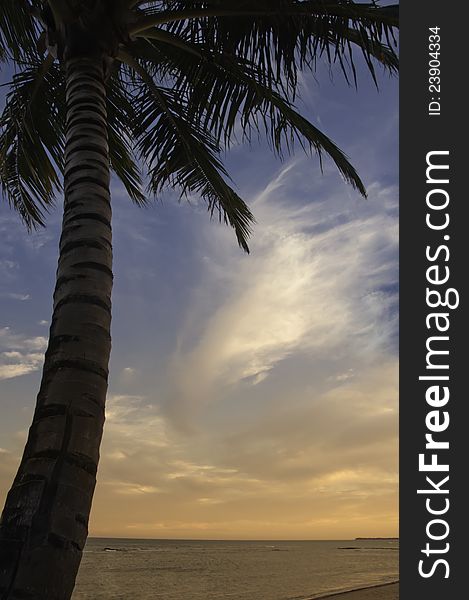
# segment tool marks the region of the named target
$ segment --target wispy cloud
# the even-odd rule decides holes
[[[391,346],[396,331],[397,231],[395,218],[396,192],[395,188],[383,189],[376,184],[370,187],[370,201],[345,201],[334,186],[321,192],[321,200],[305,205],[298,174],[293,163],[283,170],[252,202],[258,220],[252,254],[247,260],[230,253],[228,244],[223,244],[224,232],[219,232],[219,251],[208,265],[206,277],[197,293],[197,304],[191,304],[191,314],[172,362],[175,391],[171,399],[171,412],[179,406],[181,416],[214,399],[221,386],[236,386],[242,382],[254,385],[262,383],[280,363],[294,354],[308,353],[310,357],[352,352],[369,358]]]
[[[29,294],[13,293],[0,293],[0,298],[4,298],[14,300],[22,301],[26,301],[31,299],[31,297]]]

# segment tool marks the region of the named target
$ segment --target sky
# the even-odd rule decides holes
[[[234,145],[225,158],[239,194],[247,201],[257,219],[249,256],[242,253],[231,230],[210,219],[197,197],[181,204],[172,192],[145,210],[133,206],[116,180],[113,184],[114,239],[113,344],[105,429],[89,535],[107,537],[221,539],[348,539],[360,536],[397,536],[397,390],[398,106],[398,80],[381,75],[379,92],[363,69],[359,69],[358,91],[320,65],[317,77],[303,77],[298,107],[347,153],[366,185],[369,197],[365,200],[346,184],[328,159],[321,174],[317,158],[304,156],[300,150],[280,163],[264,144]],[[0,504],[9,488],[18,465],[35,404],[50,321],[61,216],[60,205],[49,216],[46,228],[30,235],[4,202],[0,203]]]

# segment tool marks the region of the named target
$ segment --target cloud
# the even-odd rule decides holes
[[[396,481],[397,458],[396,448],[397,434],[397,361],[391,359],[386,363],[362,370],[353,380],[335,383],[321,393],[304,382],[287,396],[282,386],[275,392],[270,391],[268,409],[257,415],[253,415],[237,430],[219,432],[223,439],[217,455],[225,466],[234,466],[250,477],[272,482],[283,482],[292,489],[313,491],[322,488],[332,491],[331,481],[338,482],[352,474],[357,477],[357,485],[368,495],[375,493],[375,480],[380,477],[383,482]]]
[[[29,338],[24,335],[15,333],[8,327],[0,328],[0,380],[10,379],[36,371],[42,367],[44,356],[44,352],[47,345],[47,339],[41,336],[38,336]]]
[[[5,298],[9,299],[22,301],[26,301],[31,299],[31,297],[29,294],[9,293],[0,293],[0,298]]]
[[[120,373],[119,373],[117,381],[121,384],[127,387],[132,386],[138,378],[139,374],[139,370],[134,367],[127,366],[121,369]]]
[[[182,422],[195,410],[222,395],[221,391],[243,384],[261,385],[283,362],[293,356],[307,354],[311,360],[334,355],[360,355],[365,362],[378,354],[392,350],[397,330],[397,226],[395,216],[397,193],[395,188],[383,188],[376,184],[369,186],[370,198],[367,202],[346,199],[335,184],[324,185],[318,194],[321,199],[305,204],[301,179],[305,172],[292,162],[251,202],[258,221],[254,238],[252,255],[248,258],[232,253],[224,232],[218,231],[217,251],[212,253],[202,285],[194,295],[198,300],[190,305],[191,315],[179,337],[179,344],[172,361],[174,389],[168,410]]]

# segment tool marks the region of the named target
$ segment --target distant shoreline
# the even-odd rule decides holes
[[[399,541],[399,537],[357,537],[356,536],[355,541],[374,540],[380,540],[395,541]]]

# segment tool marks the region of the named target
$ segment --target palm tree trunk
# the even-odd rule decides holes
[[[110,336],[112,272],[111,217],[105,86],[102,59],[79,58],[67,61],[67,118],[64,216],[50,335],[36,408],[24,454],[18,472],[8,496],[0,525],[0,599],[68,600],[71,596],[88,530],[88,521],[95,484],[104,419],[104,405],[107,388]]]

